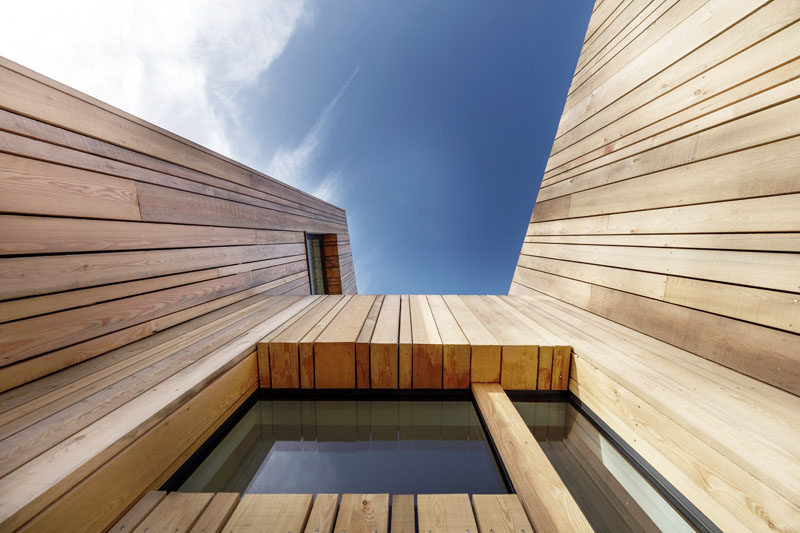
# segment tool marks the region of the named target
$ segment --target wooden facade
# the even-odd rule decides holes
[[[796,1],[598,0],[592,16],[510,290],[512,295],[523,295],[551,330],[569,341],[574,350],[570,389],[722,530],[794,530],[800,522],[800,419],[800,197],[800,58],[800,4]]]
[[[261,527],[352,529],[367,525],[379,531],[423,531],[589,530],[586,519],[504,391],[569,391],[697,512],[699,522],[727,531],[793,531],[800,522],[800,150],[800,2],[796,0],[597,0],[508,296],[357,295],[345,211],[1,58],[0,83],[0,532],[141,529],[213,530]],[[470,389],[515,490],[514,496],[417,495],[393,495],[376,495],[298,495],[170,494],[155,492],[257,389],[425,390]],[[310,295],[306,234],[321,235],[328,295]],[[560,438],[603,466],[602,453],[579,426]]]

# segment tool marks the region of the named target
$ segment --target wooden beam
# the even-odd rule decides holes
[[[472,388],[478,407],[513,485],[532,524],[538,531],[593,531],[580,509],[525,423],[499,384],[474,384]]]

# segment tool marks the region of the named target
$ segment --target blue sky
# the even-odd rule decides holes
[[[349,0],[309,2],[294,0],[161,3],[147,0],[122,8],[101,2],[68,3],[71,10],[34,0],[12,13],[19,22],[0,39],[1,54],[326,199],[347,210],[359,289],[362,293],[501,293],[507,292],[592,7],[590,0],[470,1],[401,1]],[[47,35],[48,26],[57,50],[26,35]]]

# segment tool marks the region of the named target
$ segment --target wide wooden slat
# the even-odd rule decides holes
[[[316,388],[355,388],[356,380],[355,343],[375,299],[375,296],[354,296],[341,310],[325,329],[314,341],[314,371]]]
[[[486,373],[487,376],[491,375],[492,379],[486,379],[485,382],[502,382],[507,387],[532,389],[536,387],[538,367],[538,343],[535,335],[503,313],[497,306],[495,301],[483,296],[461,297],[467,304],[472,312],[478,317],[497,340],[502,347],[502,365],[498,365],[506,370],[504,377],[501,373],[501,368],[496,367],[496,372]],[[476,371],[474,360],[473,362],[473,375]],[[473,382],[480,381],[473,376]]]
[[[472,389],[478,407],[513,485],[532,524],[537,530],[554,531],[593,531],[541,448],[499,384],[473,384]]]
[[[334,531],[384,533],[388,533],[389,519],[389,494],[344,494],[343,493],[335,526]]]
[[[391,512],[391,522],[390,533],[416,533],[415,507],[414,502],[414,495],[396,495],[392,495]]]
[[[370,342],[370,371],[372,388],[398,388],[398,353],[400,329],[401,297],[397,295],[385,295]]]
[[[468,388],[470,381],[470,344],[442,297],[438,295],[429,295],[428,300],[443,346],[443,388]]]
[[[336,303],[305,335],[301,340],[299,346],[300,362],[301,388],[315,388],[315,380],[314,341],[327,326],[350,301],[351,296],[337,297],[331,297]]]
[[[413,388],[442,388],[442,341],[427,299],[424,295],[410,295],[410,310],[412,341]]]
[[[419,494],[417,498],[417,511],[419,530],[431,533],[463,533],[467,531],[478,531],[468,494]]]
[[[198,518],[191,530],[190,533],[220,533],[223,527],[230,517],[239,502],[239,493],[216,493],[211,501],[206,508]]]
[[[291,533],[299,533],[303,530],[310,512],[313,498],[311,494],[245,494],[222,530],[237,533],[259,533],[265,531],[276,531]]]
[[[317,494],[307,522],[305,529],[305,533],[332,533],[339,507],[339,494]]]
[[[486,382],[499,381],[499,377],[501,358],[501,347],[499,342],[470,309],[462,298],[454,295],[444,296],[444,300],[470,344],[471,356],[471,369],[470,378],[471,382]]]
[[[188,532],[197,520],[199,516],[211,501],[213,494],[207,493],[188,493],[172,492],[165,497],[148,515],[138,526],[133,533],[144,533],[152,531],[166,531],[182,533]]]
[[[166,491],[150,491],[135,503],[132,508],[109,529],[109,532],[120,533],[127,533],[134,530],[155,507],[163,500],[166,495]]]
[[[291,243],[300,243],[304,241],[302,232],[224,228],[202,226],[159,224],[136,222],[8,215],[0,215],[0,255],[13,255],[45,253],[64,253],[198,247]]]
[[[473,494],[472,501],[476,520],[480,531],[492,531],[496,533],[532,533],[533,529],[518,498],[515,494],[501,495],[491,495]]]

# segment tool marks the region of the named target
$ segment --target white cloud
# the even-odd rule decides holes
[[[317,182],[315,195],[329,202],[336,195],[339,178],[339,172],[328,173],[319,183],[309,172],[309,167],[315,156],[318,147],[323,143],[335,108],[338,102],[347,89],[358,72],[360,67],[356,67],[331,101],[322,112],[312,127],[297,146],[290,148],[284,146],[279,148],[266,168],[268,174],[304,190],[310,190]]]
[[[12,60],[185,137],[234,158],[256,151],[247,146],[249,135],[237,125],[240,110],[235,96],[241,88],[253,85],[283,51],[296,29],[312,17],[303,0],[147,0],[125,1],[98,0],[64,1],[25,0],[5,3],[0,28],[0,54]]]

